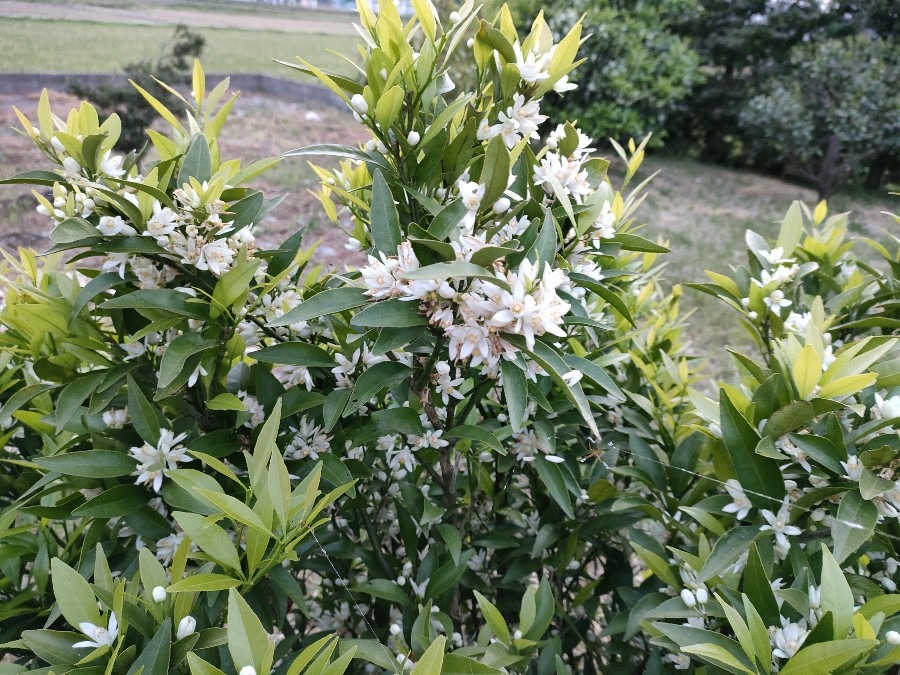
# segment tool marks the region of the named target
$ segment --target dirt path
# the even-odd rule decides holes
[[[173,25],[181,23],[191,26],[256,30],[268,30],[291,33],[316,33],[340,35],[356,34],[349,21],[308,20],[289,18],[282,15],[268,16],[250,13],[233,14],[168,7],[103,7],[84,4],[72,4],[40,3],[15,0],[4,0],[0,5],[0,17],[90,21],[106,23],[156,25]]]

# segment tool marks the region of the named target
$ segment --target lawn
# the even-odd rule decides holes
[[[172,35],[173,27],[164,25],[133,25],[78,21],[55,21],[4,18],[0,23],[0,42],[3,46],[3,57],[0,61],[0,72],[119,72],[125,64],[156,56]],[[206,38],[202,61],[207,72],[227,74],[236,73],[265,73],[289,77],[295,72],[275,63],[271,59],[293,62],[296,56],[314,60],[321,68],[349,74],[354,68],[327,49],[351,56],[356,55],[357,40],[354,36],[319,33],[292,33],[267,30],[205,28],[191,28]]]

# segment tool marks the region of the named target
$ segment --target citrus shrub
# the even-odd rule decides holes
[[[895,276],[900,250],[864,240],[874,251],[859,256],[859,242],[847,239],[848,214],[829,216],[824,201],[813,210],[797,202],[790,207],[775,243],[747,231],[748,263],[729,276],[707,272],[711,282],[696,286],[731,306],[760,348],[760,358],[734,353],[743,376],[739,385],[721,384],[717,400],[691,389],[699,429],[707,436],[707,452],[699,457],[678,510],[683,517],[655,539],[636,540],[634,547],[652,577],[646,592],[627,616],[626,636],[643,629],[650,641],[672,651],[662,659],[681,671],[709,665],[730,673],[886,672],[900,660],[900,595],[896,594],[899,495],[897,476],[900,417],[900,347],[895,336],[899,322]]]
[[[119,120],[100,120],[88,104],[59,120],[42,98],[36,125],[21,123],[54,167],[10,179],[43,187],[38,209],[54,221],[51,254],[7,256],[0,422],[3,428],[0,632],[17,665],[56,672],[333,673],[667,672],[696,666],[752,673],[810,666],[804,645],[824,643],[835,669],[867,659],[872,670],[891,659],[896,596],[888,594],[897,521],[887,516],[895,448],[896,310],[894,278],[852,256],[844,219],[793,206],[775,247],[749,234],[750,266],[700,287],[733,305],[762,348],[763,365],[738,354],[746,379],[707,399],[684,336],[678,286],[666,291],[657,259],[667,248],[642,236],[637,213],[649,181],[633,184],[647,143],[613,144],[626,172],[614,181],[575,124],[544,118],[540,101],[552,88],[565,95],[582,38],[579,23],[557,43],[541,17],[521,36],[506,9],[483,21],[470,2],[443,18],[424,0],[405,23],[389,1],[376,14],[359,3],[363,44],[359,82],[299,64],[341,97],[373,137],[363,147],[319,146],[285,153],[286,157],[328,154],[343,158],[338,170],[320,169],[322,207],[366,258],[361,267],[327,274],[308,264],[312,251],[299,232],[272,251],[257,246],[252,229],[277,203],[247,185],[279,158],[249,165],[221,158],[217,141],[233,103],[225,82],[208,91],[199,64],[184,117],[145,94],[170,131],[149,133],[156,157],[145,169],[112,153]],[[800,623],[814,581],[820,609],[813,638]],[[475,91],[457,91],[451,65],[469,60]],[[794,461],[807,475],[782,480],[779,466]]]

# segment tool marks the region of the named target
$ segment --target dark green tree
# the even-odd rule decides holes
[[[190,82],[193,62],[201,53],[205,44],[205,37],[190,30],[184,25],[178,25],[170,39],[161,49],[158,57],[126,65],[124,69],[126,76],[151,94],[169,108],[179,110],[180,100],[156,81],[161,80],[176,88]],[[87,87],[77,84],[71,87],[72,93],[93,102],[105,117],[118,112],[122,125],[122,132],[116,147],[122,151],[140,150],[146,142],[146,130],[158,116],[152,107],[134,87],[129,84],[114,86]]]
[[[792,52],[790,74],[771,80],[763,92],[749,100],[740,113],[739,122],[748,139],[753,139],[748,148],[751,158],[761,155],[773,156],[784,164],[785,172],[809,183],[817,190],[820,198],[828,198],[839,186],[865,175],[866,168],[881,156],[895,156],[900,149],[900,69],[896,50],[881,40],[858,37],[833,39],[796,47]]]

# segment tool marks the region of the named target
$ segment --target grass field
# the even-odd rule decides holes
[[[3,46],[3,55],[0,59],[0,72],[119,72],[125,64],[154,57],[171,37],[174,27],[162,25],[132,25],[71,21],[56,21],[4,18],[0,23],[0,42]],[[319,67],[349,74],[353,68],[343,60],[325,50],[331,50],[355,57],[357,40],[353,35],[335,35],[320,33],[291,33],[266,30],[244,30],[224,28],[191,28],[207,39],[201,59],[207,72],[224,73],[266,73],[287,77],[296,72],[275,63],[272,58],[294,63],[296,56],[314,60]]]

